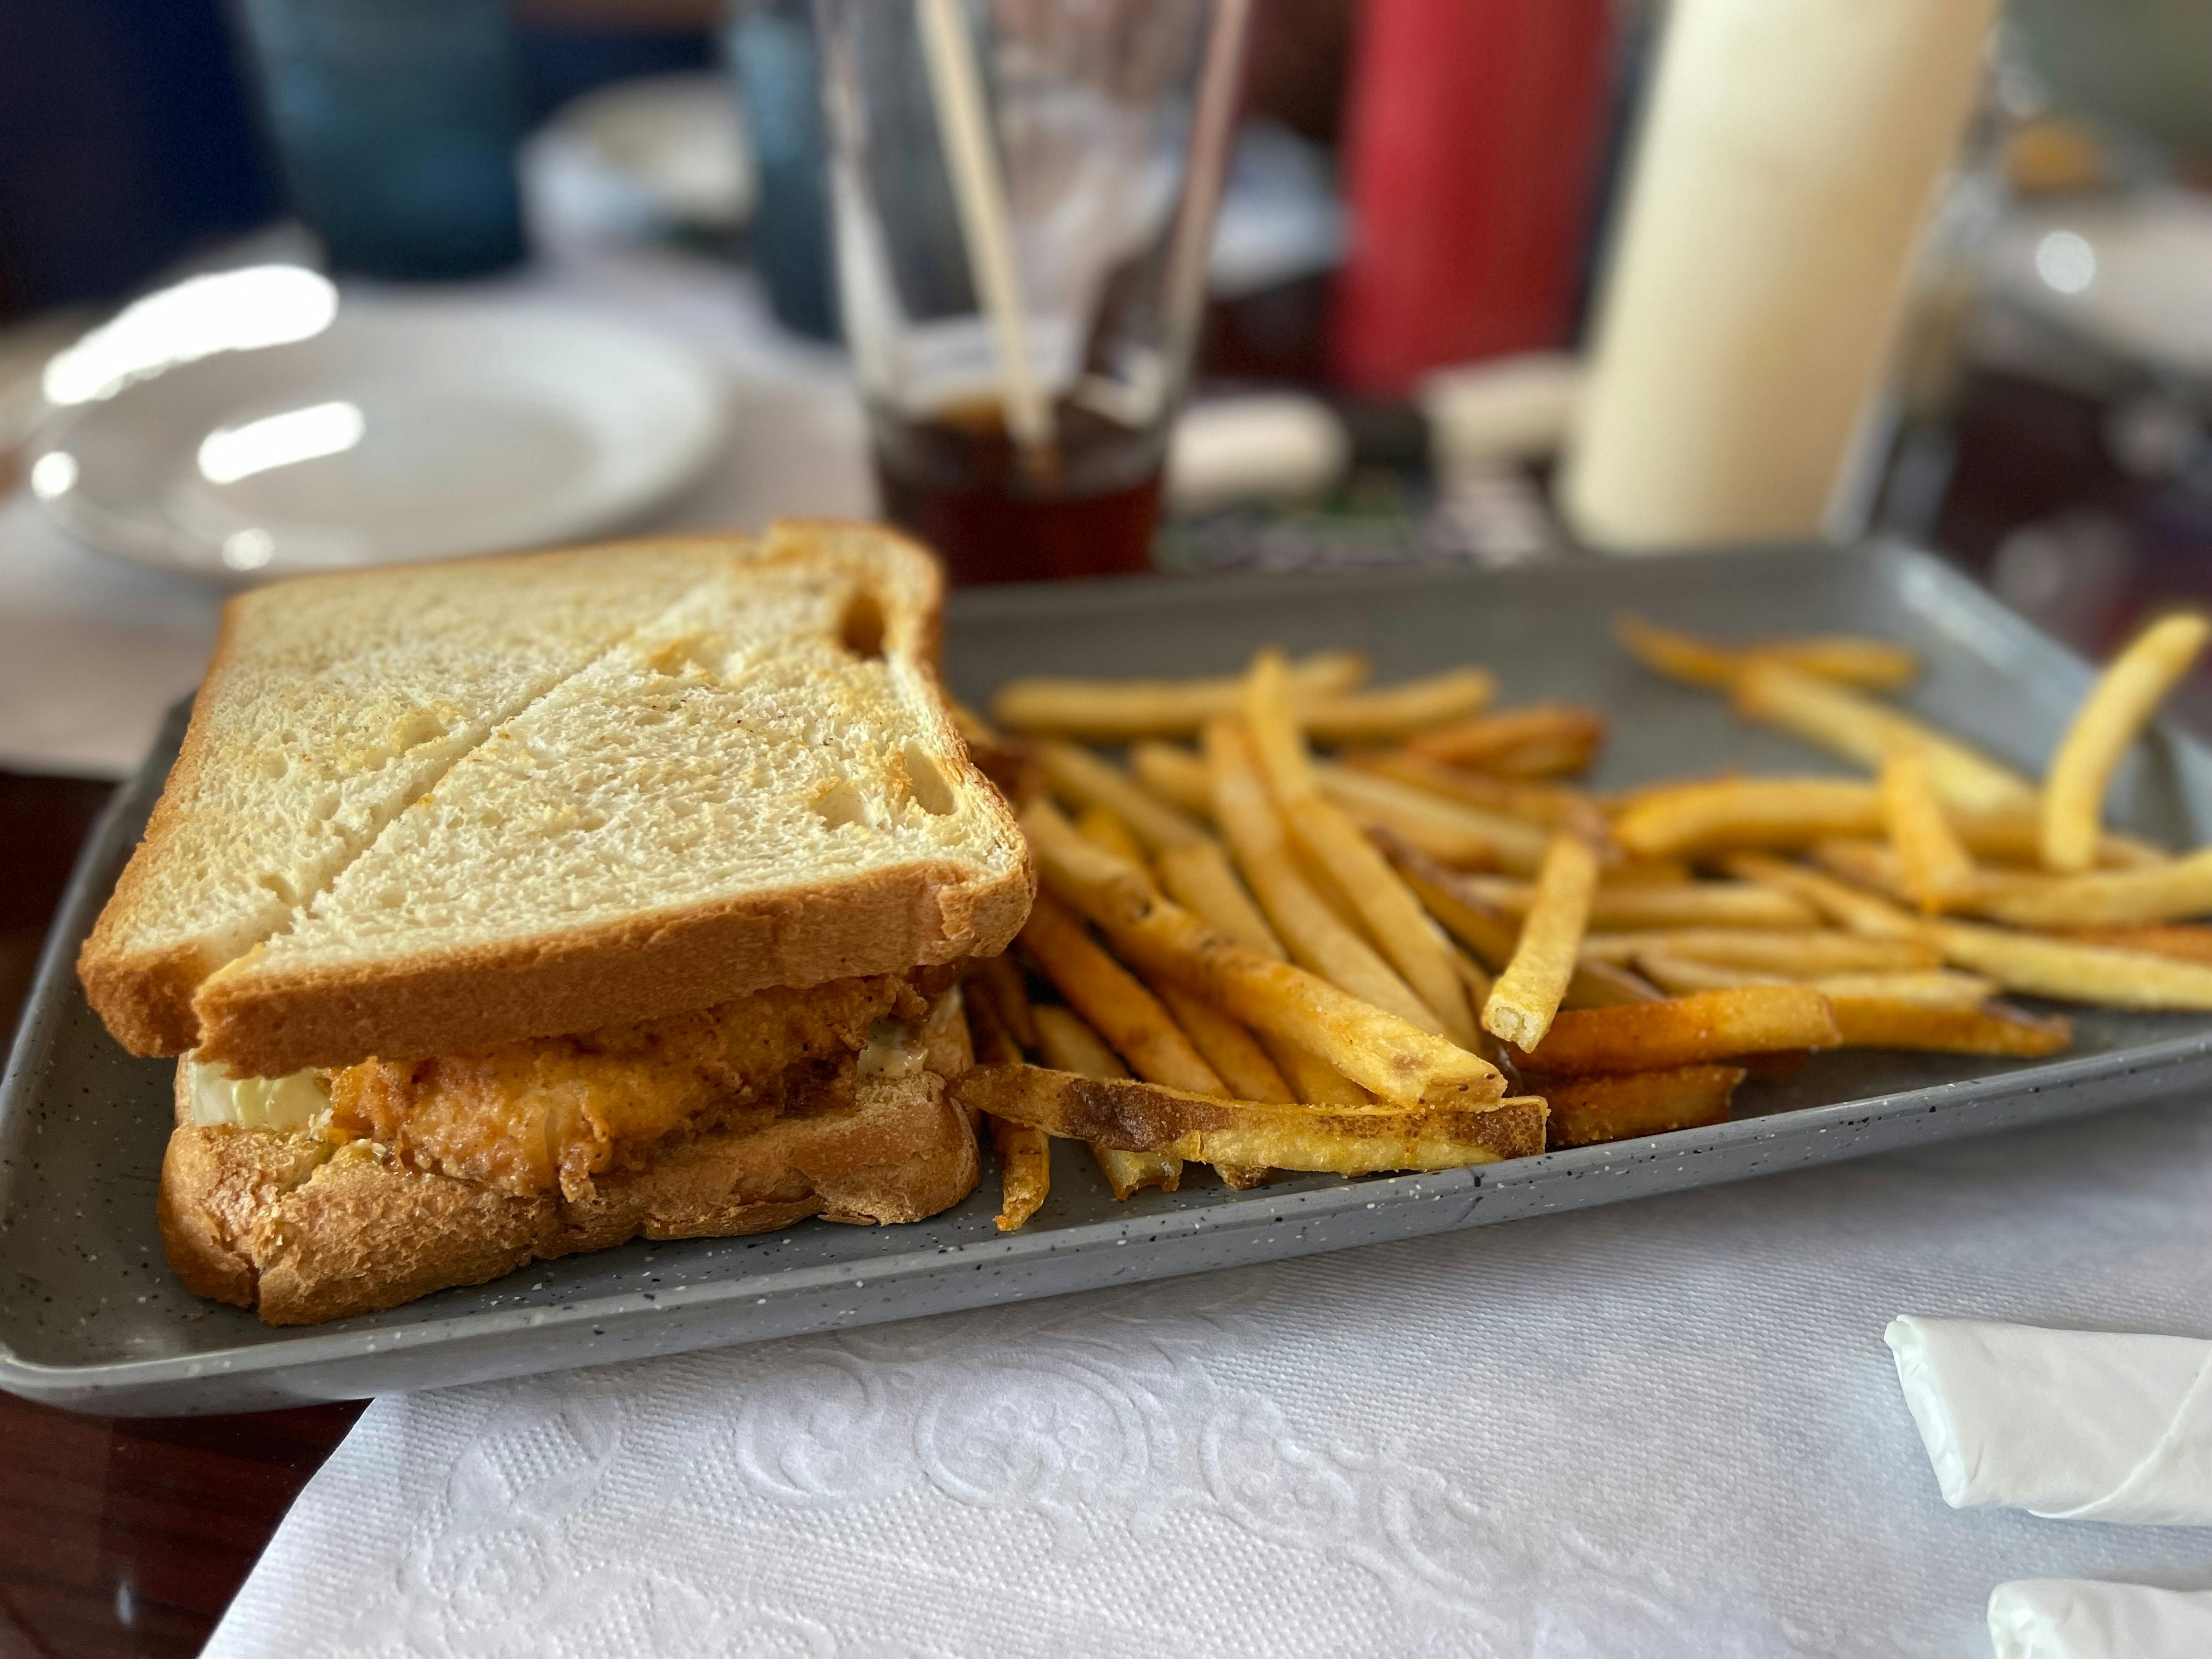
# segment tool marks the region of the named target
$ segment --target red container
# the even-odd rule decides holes
[[[1509,353],[1565,345],[1576,311],[1608,100],[1613,34],[1609,0],[1363,0],[1345,133],[1345,182],[1353,222],[1352,256],[1340,274],[1331,318],[1331,371],[1342,385],[1365,394],[1395,397],[1426,370]]]

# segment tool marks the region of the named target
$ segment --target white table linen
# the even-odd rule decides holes
[[[2201,1659],[2212,1653],[2212,1592],[2180,1592],[2137,1585],[2065,1579],[2020,1581],[2000,1585],[1992,1594],[1987,1614],[1995,1659]]]

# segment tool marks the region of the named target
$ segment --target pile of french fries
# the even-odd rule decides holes
[[[1851,635],[1722,643],[1624,617],[1617,637],[1649,669],[1729,696],[1736,713],[1857,764],[1867,777],[1711,775],[1601,795],[1577,783],[1607,736],[1601,711],[1554,703],[1493,711],[1494,678],[1469,666],[1376,690],[1356,653],[1256,654],[1242,677],[1176,681],[1018,680],[1000,689],[987,720],[962,711],[970,747],[1015,797],[1040,870],[1041,894],[1015,953],[978,964],[967,989],[978,1063],[955,1091],[989,1121],[1003,1171],[1002,1230],[1022,1226],[1049,1194],[1051,1136],[1087,1142],[1116,1197],[1177,1186],[1192,1162],[1243,1188],[1279,1170],[1360,1173],[1447,1168],[1722,1121],[1745,1077],[1786,1075],[1817,1050],[1862,1047],[2036,1059],[2069,1044],[2069,1021],[2005,1004],[2002,993],[2134,1010],[2212,1011],[2212,849],[2179,856],[2102,824],[2113,770],[2212,632],[2203,617],[2177,614],[2150,626],[2112,663],[2083,704],[2039,784],[1882,698],[1918,672],[1911,652]]]

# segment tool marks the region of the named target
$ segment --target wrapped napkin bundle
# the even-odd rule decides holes
[[[2074,1331],[1905,1316],[1892,1322],[1886,1332],[1905,1397],[1947,1502],[1954,1507],[2017,1506],[2045,1517],[2161,1525],[2212,1525],[2212,1341],[2166,1336]]]
[[[1989,1602],[1988,1619],[1995,1659],[2177,1659],[2212,1653],[2212,1592],[2188,1593],[2087,1580],[2020,1580],[1998,1586]]]

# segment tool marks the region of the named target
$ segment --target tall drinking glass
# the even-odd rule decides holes
[[[1201,312],[1206,253],[1233,123],[1249,0],[816,0],[833,149],[832,196],[842,320],[868,413],[878,478],[890,516],[938,548],[958,580],[999,580],[1137,570],[1148,563],[1169,426],[1184,390]]]

